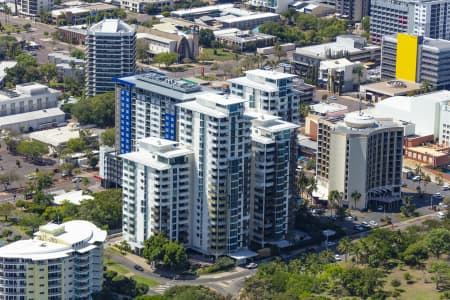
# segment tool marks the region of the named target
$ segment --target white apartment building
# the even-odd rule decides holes
[[[17,2],[19,14],[24,16],[31,17],[39,17],[39,14],[40,10],[48,11],[52,11],[54,2],[53,0],[18,0]]]
[[[382,204],[390,206],[401,203],[401,191],[403,138],[404,130],[401,124],[390,119],[377,119],[371,116],[354,112],[346,115],[344,119],[336,118],[320,119],[318,129],[318,146],[316,170],[316,177],[318,184],[317,196],[326,199],[331,191],[336,190],[343,193],[343,205],[353,208],[362,209]],[[361,198],[355,203],[351,196],[356,191],[361,194]]]
[[[87,221],[76,220],[63,223],[59,225],[51,223],[41,226],[35,234],[33,239],[14,242],[0,248],[0,299],[18,300],[25,299],[47,299],[51,300],[62,299],[91,299],[92,294],[102,290],[103,276],[103,244],[106,238],[106,231],[100,229],[93,224]]]
[[[30,82],[32,83],[17,84],[15,90],[0,90],[0,117],[30,112],[38,110],[53,108],[57,107],[57,103],[60,92],[38,83]]]
[[[138,13],[146,13],[146,6],[149,5],[153,6],[156,10],[160,10],[164,7],[172,6],[173,4],[173,0],[120,0],[120,7],[126,10]]]
[[[195,160],[192,186],[194,198],[192,202],[192,249],[210,255],[218,256],[238,252],[247,248],[249,228],[250,194],[251,126],[250,118],[244,115],[244,99],[233,96],[227,96],[210,93],[204,93],[197,96],[196,100],[178,104],[179,120],[179,142],[193,151]]]
[[[137,151],[121,155],[123,162],[123,180],[122,184],[123,198],[123,237],[132,247],[139,251],[144,247],[144,241],[159,232],[164,232],[169,239],[180,242],[189,246],[192,235],[189,224],[192,198],[191,166],[193,162],[193,154],[191,150],[181,146],[176,142],[152,137],[138,140]]]
[[[372,0],[370,3],[370,27],[371,41],[376,44],[380,44],[384,35],[390,35],[399,32],[404,33],[408,33],[436,39],[450,39],[450,0],[445,0]]]
[[[330,92],[335,93],[354,91],[358,86],[360,82],[364,82],[367,77],[367,72],[363,64],[358,61],[352,62],[345,58],[336,59],[324,60],[320,62],[318,76],[318,85],[329,90]],[[361,68],[361,75],[354,71],[358,68]]]
[[[300,116],[299,109],[301,100],[299,93],[294,87],[294,79],[296,75],[268,70],[255,69],[255,70],[246,71],[246,76],[228,80],[231,84],[231,94],[244,98],[246,100],[245,105],[248,110],[261,112],[277,116],[284,120],[289,122],[298,123]]]
[[[258,113],[248,114],[252,119],[252,146],[250,208],[250,237],[252,244],[259,248],[263,248],[271,244],[277,245],[280,247],[285,247],[291,244],[287,241],[288,223],[288,213],[290,198],[290,181],[295,180],[295,176],[291,176],[291,159],[293,142],[292,133],[300,126],[287,122],[283,121],[278,117]]]
[[[251,6],[260,7],[266,8],[272,12],[278,13],[282,13],[288,10],[288,5],[294,1],[286,0],[250,0],[249,3]]]
[[[88,29],[86,38],[87,54],[85,71],[87,91],[87,96],[92,96],[114,90],[114,86],[113,77],[119,76],[136,72],[136,32],[134,27],[118,19],[105,19],[98,23],[93,25]]]

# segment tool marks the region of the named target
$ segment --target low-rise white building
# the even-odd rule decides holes
[[[286,121],[295,123],[299,121],[299,109],[301,100],[298,91],[294,88],[293,81],[297,76],[292,74],[285,73],[268,70],[255,69],[255,70],[246,71],[246,76],[228,80],[231,84],[231,93],[246,100],[245,105],[247,109],[277,116]]]
[[[164,232],[169,239],[189,245],[191,244],[192,234],[190,223],[191,219],[190,215],[193,197],[192,192],[191,170],[193,163],[193,152],[175,142],[158,138],[149,137],[138,141],[137,151],[121,155],[123,162],[123,177],[122,181],[123,201],[123,237],[130,245],[138,251],[142,250],[145,240],[159,232]]]
[[[0,280],[2,284],[0,291],[0,299],[90,299],[93,293],[102,291],[103,275],[103,246],[107,233],[88,221],[75,220],[58,225],[51,223],[41,226],[35,234],[33,239],[16,241],[0,248]]]
[[[0,129],[4,129],[13,131],[19,133],[25,132],[29,132],[51,128],[64,124],[65,120],[65,113],[61,109],[57,108],[48,108],[50,109],[45,109],[12,115],[0,117]]]
[[[331,92],[336,93],[353,91],[357,87],[360,82],[364,82],[367,76],[367,72],[363,64],[358,61],[352,62],[345,58],[338,59],[322,60],[319,66],[318,83],[321,87],[326,88]],[[360,75],[356,71],[358,67],[360,70]]]
[[[294,2],[291,0],[250,0],[249,3],[252,6],[260,8],[260,7],[265,8],[273,12],[278,13],[282,13],[289,9],[288,8],[288,7],[291,2]]]
[[[31,83],[17,84],[15,90],[0,90],[0,117],[5,116],[18,114],[56,107],[58,98],[60,92],[38,83],[30,82]]]
[[[162,10],[162,8],[172,6],[173,4],[173,0],[120,0],[120,7],[126,10],[138,13],[146,13],[146,8],[148,5],[153,7],[156,10]]]

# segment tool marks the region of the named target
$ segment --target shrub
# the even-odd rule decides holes
[[[2,234],[3,237],[8,237],[11,233],[12,235],[12,231],[8,229],[3,229]]]
[[[13,236],[13,240],[16,241],[21,240],[22,236],[21,238],[21,235],[17,235],[17,234]]]
[[[234,260],[228,257],[219,257],[216,261],[216,263],[212,265],[198,270],[198,273],[203,274],[213,273],[221,271],[229,270],[235,266],[235,264]]]
[[[401,284],[400,280],[396,279],[393,279],[391,282],[391,286],[395,288],[400,286]]]

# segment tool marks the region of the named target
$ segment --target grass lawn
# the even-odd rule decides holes
[[[130,273],[130,271],[124,267],[116,263],[111,261],[109,258],[105,258],[104,260],[104,264],[108,267],[107,268],[118,273],[119,274],[124,275]]]
[[[422,272],[421,270],[411,269],[408,267],[403,267],[403,270],[397,268],[392,271],[385,279],[386,280],[385,287],[385,291],[393,291],[394,289],[391,285],[391,281],[394,279],[400,280],[401,284],[398,288],[404,291],[401,294],[399,299],[403,299],[426,300],[439,300],[440,296],[439,292],[435,290],[435,284],[431,280],[432,275],[426,271]],[[413,276],[414,283],[410,284],[407,284],[403,276],[408,272]]]
[[[202,51],[203,53],[207,54],[211,61],[212,60],[219,61],[234,60],[236,56],[237,55],[231,52],[225,51],[222,49],[216,49],[216,54],[214,54],[214,49],[212,48],[203,48]]]
[[[155,287],[159,285],[159,282],[155,280],[136,275],[132,275],[134,276],[131,276],[131,279],[135,280],[136,282],[145,284],[149,286],[150,288]]]
[[[110,246],[106,248],[106,250],[114,253],[119,255],[123,255],[119,249],[113,246]]]

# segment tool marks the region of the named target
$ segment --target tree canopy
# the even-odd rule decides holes
[[[212,46],[212,42],[216,39],[215,38],[213,31],[210,29],[205,29],[201,28],[199,32],[199,44],[204,47],[208,47],[208,48]]]
[[[17,152],[22,155],[26,156],[28,159],[32,160],[36,160],[40,158],[43,155],[48,153],[48,146],[41,142],[37,141],[22,141],[18,143],[17,148]]]
[[[176,62],[178,58],[178,53],[172,52],[164,52],[156,55],[153,59],[154,62],[159,64],[163,64],[167,67],[168,67]]]
[[[101,143],[104,145],[110,146],[110,147],[114,146],[115,142],[115,128],[107,128],[101,135]]]
[[[187,255],[186,250],[183,245],[176,242],[171,241],[165,237],[164,233],[160,232],[159,233],[151,237],[144,242],[143,257],[149,261],[158,263],[168,267],[172,269],[177,268],[181,268],[185,266],[187,261]]]
[[[83,99],[78,102],[71,107],[71,111],[74,117],[82,124],[94,124],[102,128],[107,127],[113,127],[115,124],[115,101],[114,92],[109,92],[107,93],[99,94],[93,97]]]

